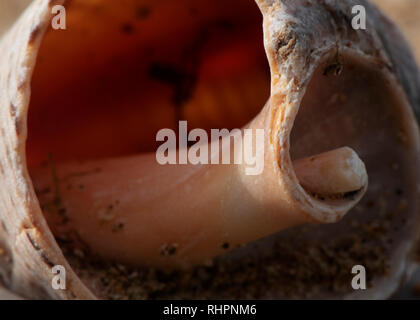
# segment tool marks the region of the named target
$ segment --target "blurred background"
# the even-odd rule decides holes
[[[420,0],[373,0],[374,3],[379,7],[393,20],[394,20],[404,33],[408,39],[412,47],[417,59],[417,60],[420,65]]]
[[[0,35],[5,32],[5,31],[16,18],[32,0],[0,0]]]

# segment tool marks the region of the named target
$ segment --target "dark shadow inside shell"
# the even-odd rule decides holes
[[[29,166],[38,165],[48,159],[48,154],[52,154],[56,162],[108,157],[157,151],[156,133],[162,128],[177,129],[179,120],[188,120],[189,129],[200,128],[240,128],[256,115],[269,97],[270,82],[268,65],[263,45],[262,17],[255,3],[239,1],[200,1],[199,5],[194,1],[160,2],[131,1],[116,5],[114,1],[72,1],[68,3],[67,31],[48,30],[40,49],[32,81],[32,93],[28,125],[29,129],[27,149]]]

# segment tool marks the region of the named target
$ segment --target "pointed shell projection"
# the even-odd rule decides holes
[[[80,299],[109,298],[187,297],[237,298],[384,298],[394,293],[409,273],[419,234],[419,133],[416,118],[420,118],[420,74],[404,38],[390,21],[367,1],[281,0],[235,1],[123,1],[56,1],[38,0],[33,2],[0,42],[0,249],[1,281],[9,290],[26,298]],[[166,186],[177,201],[160,203],[183,212],[199,207],[204,217],[210,216],[217,196],[227,207],[228,221],[221,228],[217,220],[209,220],[209,232],[183,251],[192,264],[203,258],[214,243],[221,243],[209,256],[219,255],[210,265],[172,271],[172,276],[153,277],[159,272],[151,268],[92,264],[69,252],[50,207],[44,203],[44,172],[56,171],[52,184],[66,183],[66,191],[61,193],[71,212],[71,196],[75,189],[84,196],[73,202],[74,206],[93,203],[87,195],[103,193],[112,187],[95,183],[95,179],[112,180],[101,169],[88,176],[64,174],[62,163],[79,159],[114,168],[117,162],[102,163],[103,158],[118,158],[156,150],[155,135],[160,128],[172,128],[183,118],[194,128],[263,128],[268,133],[265,137],[264,173],[259,177],[242,179],[231,188],[226,188],[240,176],[231,166],[213,168],[211,184],[203,184],[203,194],[177,191],[162,177],[153,180],[153,185]],[[81,239],[103,257],[141,265],[153,237],[137,232],[148,241],[138,241],[139,261],[132,259],[131,247],[124,248],[124,230],[116,236],[106,230]],[[313,155],[320,173],[323,167],[341,168],[337,162],[328,162],[330,150],[339,150],[345,159],[356,159],[352,168],[361,173],[354,185],[360,188],[326,198],[331,188],[345,190],[335,174],[329,184],[313,178],[314,168],[307,165]],[[351,286],[352,268],[355,264],[366,267],[368,290],[355,291]],[[67,12],[67,30],[51,29],[51,8],[56,5],[65,5]],[[352,7],[358,4],[365,6],[368,18],[366,31],[351,28]],[[130,269],[130,292],[117,293],[103,282],[104,275],[121,287],[121,271]],[[51,284],[54,276],[50,268],[61,264],[66,270],[66,290],[54,290]],[[168,214],[164,211],[148,225],[132,224],[125,227],[146,231],[159,225],[165,230]],[[75,212],[67,218],[77,227],[91,227],[80,210],[81,221]],[[141,208],[144,194],[154,189],[144,183],[139,193]],[[161,265],[164,259],[150,256],[151,265]],[[175,178],[188,178],[188,168]],[[180,232],[188,231],[188,224],[180,223]],[[239,243],[220,242],[227,237]],[[112,207],[120,204],[121,199],[113,199]],[[206,227],[193,220],[197,229]],[[161,232],[160,237],[168,237],[169,232]],[[117,270],[112,274],[105,274],[108,269]],[[179,262],[176,255],[169,261]],[[188,279],[195,279],[192,288]],[[221,255],[225,249],[234,249]]]

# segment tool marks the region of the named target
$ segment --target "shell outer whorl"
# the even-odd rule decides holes
[[[29,104],[30,88],[30,81],[40,43],[49,22],[51,7],[56,4],[62,4],[63,0],[54,1],[44,0],[39,0],[33,2],[5,35],[0,40],[0,89],[2,93],[0,97],[0,149],[1,159],[0,182],[3,186],[0,190],[0,242],[7,255],[7,260],[5,264],[0,261],[0,267],[1,281],[17,294],[27,298],[54,298],[58,299],[79,298],[94,298],[93,294],[84,286],[68,264],[49,229],[43,216],[26,167],[25,150],[27,109]],[[67,290],[54,290],[51,285],[51,281],[54,275],[51,269],[52,264],[64,265],[67,271]]]
[[[281,77],[284,86],[290,85],[291,91],[296,91],[305,86],[314,69],[314,62],[327,52],[333,50],[339,51],[350,49],[361,54],[375,59],[381,67],[386,68],[397,77],[405,92],[419,120],[420,120],[420,73],[413,55],[405,38],[393,23],[372,4],[367,0],[348,0],[344,1],[328,0],[256,0],[265,17],[265,45],[272,72]],[[367,30],[354,30],[351,25],[352,17],[352,8],[355,4],[365,6],[367,13]]]
[[[420,119],[420,73],[413,55],[405,38],[400,32],[395,25],[367,0],[358,1],[312,0],[262,0],[257,1],[264,15],[265,46],[271,69],[272,79],[271,102],[279,105],[271,116],[275,118],[280,114],[284,118],[297,116],[295,106],[301,103],[307,85],[316,68],[324,57],[338,57],[344,52],[356,55],[375,65],[377,69],[390,77],[395,85],[402,89],[419,122]],[[354,30],[351,25],[352,15],[352,7],[359,4],[365,6],[367,17],[367,30]],[[288,148],[288,140],[280,141],[278,148]],[[404,272],[400,270],[394,277],[402,279]],[[279,160],[279,164],[288,161],[287,156]],[[291,130],[291,126],[288,125],[281,130]],[[411,259],[406,254],[405,259]],[[278,121],[273,118],[272,122]],[[279,136],[274,132],[275,137]]]

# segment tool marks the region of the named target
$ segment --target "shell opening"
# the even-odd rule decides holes
[[[143,227],[157,220],[168,221],[166,217],[154,218],[160,214],[173,210],[155,199],[165,192],[160,190],[177,182],[183,174],[183,166],[176,166],[179,170],[170,170],[175,166],[158,166],[154,155],[161,142],[155,141],[158,131],[165,128],[178,132],[179,120],[188,120],[188,129],[201,128],[206,130],[242,128],[260,112],[270,95],[270,72],[263,44],[262,15],[253,1],[201,1],[199,6],[193,0],[154,2],[132,0],[116,6],[115,1],[91,1],[74,0],[66,3],[68,30],[59,31],[48,29],[39,49],[31,85],[32,92],[28,116],[27,164],[43,213],[57,239],[62,239],[69,221],[77,225],[76,232],[94,242],[89,246],[112,253],[105,258],[127,262],[127,250],[118,250],[115,240],[110,246],[104,243],[125,234],[124,240],[130,241],[129,228],[138,224],[125,222],[133,211],[144,221],[132,233],[146,237],[150,231],[149,245],[137,259],[144,264],[154,259],[172,262],[160,249],[169,245],[156,238],[153,228]],[[111,160],[126,158],[131,155],[148,157],[146,162],[137,162],[136,175],[128,171],[113,175],[115,167],[134,168],[133,162],[120,167]],[[176,239],[171,241],[182,247],[177,226],[178,218],[172,223],[167,223],[168,230],[161,232]],[[182,234],[182,239],[193,239],[202,226],[202,221],[195,222],[194,217],[188,220],[190,238]],[[101,161],[101,166],[65,168],[66,163],[88,164],[90,160]],[[210,256],[226,251],[221,245],[225,239],[216,239]],[[190,199],[189,185],[183,190],[177,189],[177,198]],[[158,208],[140,211],[139,206],[149,201],[158,203]],[[132,176],[139,176],[139,181],[149,174],[150,182],[138,185]],[[131,178],[133,194],[131,198],[126,191],[127,181]],[[182,208],[171,217],[184,217]],[[126,248],[136,250],[137,244],[126,244]],[[153,181],[160,181],[159,187],[153,188]],[[90,227],[103,237],[88,237],[96,233]],[[103,172],[112,174],[99,178]],[[205,251],[198,248],[196,256]],[[111,193],[118,188],[118,196]],[[224,232],[212,232],[217,235]]]
[[[313,155],[320,154],[345,147],[353,149],[366,167],[369,178],[369,187],[362,201],[353,211],[363,211],[365,215],[374,214],[378,211],[379,203],[386,203],[387,207],[397,206],[403,200],[408,204],[417,202],[411,201],[415,195],[415,179],[411,173],[416,171],[416,129],[410,109],[398,90],[384,74],[380,67],[350,52],[341,54],[338,66],[335,54],[320,64],[315,71],[308,85],[293,126],[290,139],[290,153],[292,161],[299,159],[313,159]],[[353,181],[355,190],[343,189],[337,194],[331,194],[327,188],[335,183],[317,185],[319,192],[314,191],[308,183],[308,178],[296,172],[297,178],[306,192],[316,200],[329,205],[334,205],[348,199],[357,200],[361,198],[364,187],[357,188],[358,184],[365,179],[356,174]],[[336,165],[327,163],[327,167],[331,168]]]

